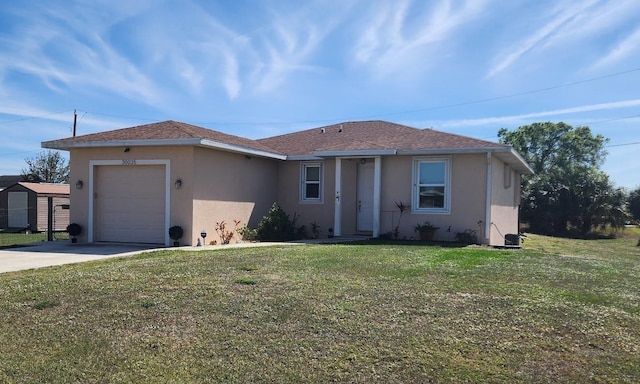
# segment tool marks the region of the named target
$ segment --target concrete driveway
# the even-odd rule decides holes
[[[64,241],[56,241],[54,242],[45,242],[22,247],[0,250],[0,273],[74,263],[95,260],[133,255],[157,249],[165,249],[159,246],[147,245],[125,244],[74,244]]]
[[[270,242],[262,242],[254,243],[248,242],[236,244],[207,246],[186,246],[175,248],[167,248],[156,245],[134,244],[101,243],[85,244],[73,244],[67,241],[44,242],[22,247],[7,249],[0,249],[0,273],[39,268],[57,265],[69,264],[87,261],[134,255],[155,250],[168,249],[172,250],[199,251],[219,250],[231,248],[262,247],[277,245],[288,245],[292,246],[317,243],[345,243],[366,240],[368,237],[358,236],[348,236],[329,239],[316,239],[282,243]]]

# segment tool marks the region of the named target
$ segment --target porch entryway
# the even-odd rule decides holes
[[[369,162],[365,160],[358,163],[357,176],[357,203],[356,228],[358,233],[372,233],[373,229],[373,211],[374,189],[374,166],[373,162]]]
[[[380,208],[381,186],[381,156],[374,155],[367,157],[360,157],[348,156],[335,158],[335,199],[334,232],[335,237],[344,235],[342,226],[343,216],[348,224],[347,235],[354,234],[378,237],[380,233]],[[343,180],[343,161],[353,164],[352,161],[357,161],[357,168],[345,168],[345,172],[348,176]],[[343,185],[347,195],[347,199],[343,201]],[[355,224],[353,217],[355,208]]]

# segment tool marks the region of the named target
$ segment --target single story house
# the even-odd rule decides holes
[[[534,172],[511,146],[427,129],[419,129],[384,121],[347,122],[256,140],[236,136],[180,122],[165,121],[140,126],[43,142],[41,147],[70,151],[72,219],[84,228],[78,242],[129,242],[171,244],[167,229],[177,224],[185,230],[181,244],[196,244],[202,230],[208,233],[207,241],[219,240],[215,232],[215,224],[223,221],[232,229],[235,219],[254,228],[275,201],[290,215],[297,215],[297,225],[319,228],[322,237],[361,234],[376,237],[396,230],[400,238],[418,237],[413,227],[420,222],[428,221],[437,226],[436,240],[453,240],[455,233],[474,229],[483,244],[505,245],[505,235],[518,233],[518,210],[520,195],[520,175]],[[399,203],[409,207],[400,218]]]
[[[0,228],[9,231],[23,231],[28,230],[34,232],[48,231],[49,225],[49,199],[51,199],[52,231],[65,231],[69,221],[70,188],[68,184],[59,184],[18,182],[0,191]]]

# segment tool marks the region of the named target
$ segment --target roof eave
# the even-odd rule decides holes
[[[501,154],[500,158],[514,169],[523,174],[533,174],[534,172],[527,162],[510,146],[497,146],[495,147],[478,147],[456,148],[424,149],[398,150],[398,155],[412,155],[416,156],[425,155],[467,154],[474,154],[491,152],[492,153]]]
[[[88,141],[74,141],[70,142],[60,141],[52,141],[42,142],[41,145],[44,148],[66,150],[81,148],[106,148],[126,146],[166,146],[189,145],[198,145],[203,140],[196,138],[190,138],[186,139],[155,139],[151,140],[147,139],[127,140]]]
[[[150,140],[146,139],[140,140],[121,140],[99,141],[82,141],[72,142],[54,141],[42,142],[41,145],[44,148],[62,150],[68,150],[80,148],[105,148],[135,146],[199,146],[243,154],[256,156],[280,160],[286,160],[286,155],[240,146],[207,139],[195,138],[188,138],[186,139],[160,139]]]
[[[511,165],[514,169],[518,171],[522,174],[531,175],[535,173],[535,172],[522,156],[512,147],[509,146],[496,151],[494,152],[501,154],[506,154],[506,160],[503,160]]]
[[[201,146],[218,149],[226,151],[255,156],[273,159],[282,160],[286,160],[287,156],[282,154],[256,149],[244,147],[216,141],[204,139],[198,144]]]
[[[313,154],[314,156],[322,158],[329,157],[347,157],[351,156],[355,157],[372,156],[385,156],[394,155],[398,154],[398,150],[394,149],[368,149],[366,150],[351,150],[339,151],[337,150],[333,151],[329,150],[325,151],[314,151]]]

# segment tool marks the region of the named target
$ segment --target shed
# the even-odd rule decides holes
[[[56,184],[40,183],[18,182],[0,191],[0,228],[8,231],[29,230],[35,232],[48,231],[49,197],[52,201],[52,213],[53,223],[52,227],[54,231],[64,231],[69,223],[69,200],[70,188],[68,184]]]

